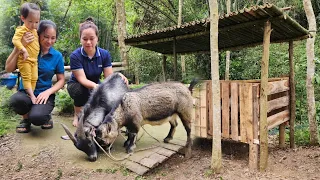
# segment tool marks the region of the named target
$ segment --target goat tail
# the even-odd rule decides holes
[[[189,88],[188,88],[192,95],[193,89],[195,86],[199,81],[199,79],[198,78],[194,78],[190,83]]]

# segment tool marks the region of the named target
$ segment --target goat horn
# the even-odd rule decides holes
[[[79,138],[84,139],[86,138],[84,131],[83,124],[83,118],[78,118],[80,119],[78,123],[76,133]]]
[[[67,126],[62,123],[61,124],[62,126],[69,137],[73,142],[76,146],[77,141],[70,131]]]

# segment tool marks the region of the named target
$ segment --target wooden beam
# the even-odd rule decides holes
[[[290,73],[289,77],[290,87],[290,148],[295,148],[294,135],[294,126],[296,115],[296,100],[295,93],[295,76],[294,67],[295,67],[293,55],[293,41],[290,41],[289,44],[289,57]]]
[[[261,63],[261,74],[260,105],[260,171],[265,171],[267,167],[268,161],[268,131],[267,116],[267,112],[268,106],[267,108],[268,99],[267,101],[268,91],[268,79],[269,57],[270,45],[271,27],[271,23],[270,21],[266,21],[264,27],[263,51],[263,55]]]

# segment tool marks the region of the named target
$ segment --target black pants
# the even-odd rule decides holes
[[[48,121],[51,117],[51,113],[55,105],[55,94],[50,95],[48,99],[46,104],[32,104],[32,102],[30,98],[25,92],[20,92],[20,91],[11,96],[10,100],[10,104],[13,109],[17,114],[22,115],[28,114],[28,118],[30,122],[34,125],[38,126],[42,125]]]
[[[90,90],[79,83],[77,82],[69,82],[67,85],[67,89],[70,96],[74,101],[74,106],[79,107],[81,107],[85,105],[89,98],[91,93],[91,90]]]

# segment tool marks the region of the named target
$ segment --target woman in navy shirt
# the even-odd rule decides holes
[[[98,28],[93,22],[92,18],[88,18],[85,22],[80,24],[80,39],[82,46],[71,53],[70,58],[70,66],[72,73],[71,77],[68,83],[67,89],[71,97],[74,101],[74,113],[73,126],[77,126],[78,122],[78,116],[82,108],[89,99],[90,93],[93,89],[99,85],[100,81],[100,77],[103,72],[104,78],[113,73],[110,54],[107,50],[97,47],[98,39]],[[126,83],[128,83],[127,79],[122,75],[121,75]]]
[[[51,119],[51,113],[55,104],[55,93],[64,86],[65,81],[64,72],[64,62],[62,54],[52,47],[56,41],[57,35],[57,27],[51,20],[42,20],[39,25],[38,31],[40,47],[40,53],[38,57],[38,78],[34,92],[36,99],[36,103],[33,104],[29,96],[25,92],[20,82],[19,91],[10,97],[10,104],[15,112],[23,116],[23,119],[16,128],[17,133],[26,133],[30,131],[31,124],[39,126],[43,129],[50,129],[53,127],[53,123]],[[13,51],[6,61],[6,72],[12,72],[16,69],[17,59],[20,52],[15,47]],[[26,33],[23,38],[23,42],[28,43],[32,42],[35,39],[31,33]],[[53,75],[56,75],[58,81],[52,86],[52,79]]]

